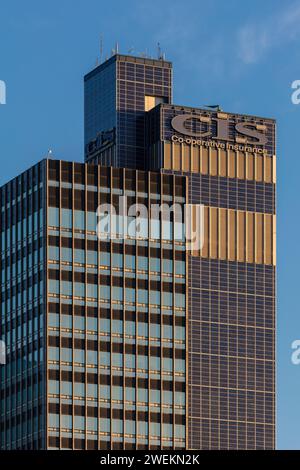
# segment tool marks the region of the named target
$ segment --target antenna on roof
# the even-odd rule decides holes
[[[134,51],[134,47],[133,46],[128,49],[128,54],[130,54]]]
[[[157,53],[158,59],[161,59],[161,55],[162,55],[160,43],[158,41],[157,46]]]
[[[100,37],[100,64],[102,63],[103,55],[103,36],[101,32]]]
[[[115,44],[115,48],[111,49],[111,56],[116,55],[114,54],[118,54],[119,50],[119,46],[117,41]]]
[[[157,51],[158,59],[164,61],[165,59],[165,53],[163,53],[159,42],[157,44]]]

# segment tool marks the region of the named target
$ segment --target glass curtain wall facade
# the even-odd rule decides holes
[[[86,162],[119,167],[128,167],[148,170],[148,161],[146,157],[146,137],[145,118],[148,111],[160,103],[170,103],[172,99],[172,65],[169,61],[151,59],[117,54],[86,75],[84,80],[85,86],[85,158]]]
[[[149,113],[149,134],[153,140],[149,140],[149,154],[154,165],[163,168],[163,173],[187,175],[188,179],[189,204],[204,204],[204,244],[201,250],[188,256],[189,275],[188,292],[189,305],[188,342],[189,370],[188,375],[188,388],[189,402],[188,417],[189,449],[271,449],[275,447],[275,316],[276,226],[275,201],[276,181],[275,120],[252,116],[234,115],[162,104]],[[248,143],[236,146],[236,122],[245,122],[262,131],[267,140],[265,145],[256,147]],[[215,141],[206,142],[216,134],[217,118],[228,132],[228,141],[233,147],[216,148]],[[171,127],[172,119],[185,113],[190,117],[183,135]],[[199,133],[209,135],[204,138],[199,138]]]
[[[172,105],[172,64],[166,61],[117,54],[85,76],[85,164],[45,160],[1,188],[1,338],[7,343],[7,366],[1,366],[1,448],[139,449],[170,448],[210,449],[271,449],[275,447],[275,391],[276,237],[276,172],[275,123],[272,119]],[[174,237],[176,222],[146,221],[157,235],[131,233],[127,238],[98,239],[96,231],[98,204],[112,204],[120,216],[122,194],[131,204],[173,203],[203,205],[204,246],[191,253],[183,241]]]
[[[188,255],[189,274],[188,281],[189,315],[188,344],[189,357],[188,392],[189,396],[188,443],[189,448],[231,448],[266,449],[275,447],[275,315],[276,219],[275,201],[276,181],[275,123],[272,119],[191,108],[152,100],[152,105],[145,108],[145,167],[168,174],[185,174],[188,178],[189,203],[204,205],[204,247],[198,254]],[[190,116],[181,127],[183,134],[172,126],[173,119],[182,113]],[[124,161],[125,166],[135,165],[133,160]]]
[[[6,365],[0,365],[1,375],[1,449],[34,449],[45,448],[46,442],[46,378],[45,345],[46,338],[45,321],[46,302],[45,295],[45,255],[46,251],[45,200],[45,166],[41,163],[9,182],[0,189],[1,217],[0,221],[1,233],[1,323],[0,339],[6,343]]]
[[[159,220],[145,221],[148,226],[155,225],[150,237],[131,234],[126,238],[99,239],[96,232],[97,222],[96,212],[99,205],[111,203],[119,213],[119,196],[126,196],[128,205],[158,203],[183,205],[186,200],[186,178],[133,170],[108,168],[84,164],[46,160],[1,189],[2,215],[2,293],[1,338],[7,342],[7,365],[2,366],[1,423],[1,448],[96,449],[118,449],[185,448],[186,440],[186,266],[185,241],[174,239],[174,223],[170,221],[169,230],[165,233]],[[22,212],[22,205],[15,211],[13,202],[18,206],[18,193],[8,189],[25,179],[32,208]],[[40,251],[25,251],[22,258],[16,247],[30,244],[31,237]],[[28,292],[13,285],[19,277],[28,283]],[[37,182],[29,185],[30,175],[35,175]],[[33,283],[31,269],[37,278]],[[20,187],[20,199],[25,188]]]

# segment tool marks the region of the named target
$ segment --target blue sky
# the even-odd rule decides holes
[[[300,262],[300,249],[298,243],[299,213],[300,137],[300,106],[291,103],[291,83],[300,77],[300,1],[258,0],[209,0],[145,0],[108,1],[94,0],[53,0],[45,2],[30,0],[23,2],[2,0],[0,10],[0,80],[5,80],[7,87],[7,105],[0,105],[0,185],[43,158],[51,147],[55,158],[83,161],[83,75],[93,67],[99,54],[99,37],[102,32],[104,43],[104,56],[109,54],[117,40],[120,52],[126,53],[132,47],[135,54],[144,52],[155,55],[158,40],[174,68],[174,103],[194,106],[219,103],[225,111],[275,117],[278,122],[278,246],[278,447],[300,449],[299,423],[300,419],[300,367],[291,363],[291,341],[300,338],[300,315],[297,267]]]

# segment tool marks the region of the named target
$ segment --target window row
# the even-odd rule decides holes
[[[55,428],[73,429],[109,433],[126,434],[146,436],[150,435],[159,437],[172,438],[172,437],[184,439],[185,435],[185,425],[175,425],[167,423],[162,423],[164,424],[150,422],[150,424],[144,421],[131,421],[127,420],[102,418],[98,420],[97,418],[89,417],[86,421],[84,417],[78,416],[73,417],[68,415],[48,414],[48,427]]]

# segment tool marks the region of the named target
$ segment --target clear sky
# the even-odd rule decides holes
[[[133,54],[146,53],[156,55],[156,45],[159,41],[167,59],[172,60],[174,68],[174,103],[198,107],[205,104],[220,104],[225,111],[259,115],[276,118],[278,123],[278,158],[277,165],[278,187],[278,339],[278,447],[300,449],[300,367],[291,363],[291,342],[300,338],[300,308],[299,304],[300,280],[297,266],[300,265],[299,220],[300,144],[300,106],[291,103],[291,83],[300,78],[300,1],[258,0],[150,0],[75,0],[27,1],[1,0],[0,11],[0,79],[7,83],[7,105],[0,105],[0,186],[44,157],[50,147],[55,158],[83,161],[83,75],[95,66],[99,50],[99,39],[102,32],[104,43],[104,57],[109,54],[117,41],[122,54],[133,48]]]

